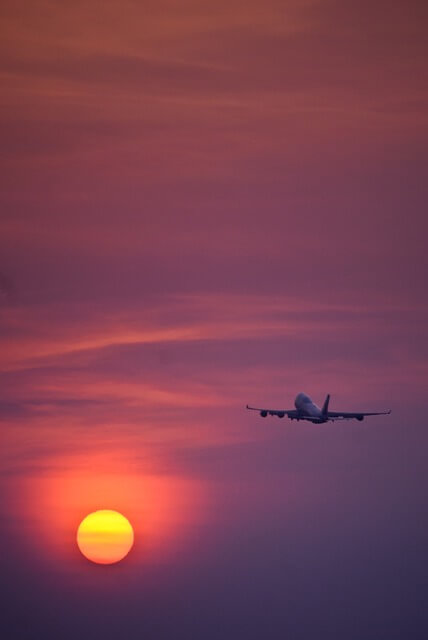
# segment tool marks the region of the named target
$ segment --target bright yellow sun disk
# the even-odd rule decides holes
[[[79,526],[77,533],[77,543],[81,552],[86,558],[95,563],[104,564],[112,564],[120,561],[128,554],[133,545],[134,539],[134,534],[133,529],[129,521],[117,511],[109,510],[100,510],[92,513],[85,517]]]

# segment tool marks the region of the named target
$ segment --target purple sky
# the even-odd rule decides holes
[[[215,4],[199,0],[31,2],[2,2],[2,123],[0,249],[0,297],[1,543],[5,559],[2,581],[4,638],[118,637],[224,639],[232,638],[384,640],[425,638],[428,632],[425,600],[428,472],[426,467],[427,295],[427,9],[424,2],[410,1],[218,0]],[[80,519],[96,508],[117,508],[134,523],[137,544],[127,559],[117,567],[98,567],[83,560],[73,539]],[[392,416],[318,427],[260,418],[244,410],[246,402],[289,409],[298,391],[307,391],[319,405],[329,391],[332,410],[393,410]]]

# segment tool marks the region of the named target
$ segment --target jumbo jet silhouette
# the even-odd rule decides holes
[[[367,416],[391,414],[391,410],[379,412],[339,412],[329,411],[329,407],[330,395],[328,394],[321,409],[315,405],[309,396],[304,393],[299,393],[295,399],[295,409],[287,410],[266,409],[253,407],[247,405],[246,408],[250,410],[258,411],[261,417],[265,418],[269,415],[281,418],[285,416],[292,420],[304,420],[318,424],[325,423],[329,421],[355,419],[361,421]]]

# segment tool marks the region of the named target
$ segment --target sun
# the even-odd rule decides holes
[[[98,510],[86,516],[79,525],[77,532],[77,544],[82,554],[91,561],[98,564],[111,564],[116,563],[123,559],[129,552],[133,546],[134,538],[134,534],[133,529],[129,521],[123,515],[116,511],[110,510]]]

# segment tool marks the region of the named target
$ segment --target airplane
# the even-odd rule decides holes
[[[365,416],[380,415],[386,415],[391,413],[391,410],[379,412],[337,412],[329,411],[329,407],[330,395],[328,394],[321,409],[315,405],[309,396],[304,393],[299,393],[295,399],[295,409],[289,410],[281,410],[257,408],[246,405],[247,410],[259,411],[261,417],[265,418],[269,415],[281,418],[285,416],[292,420],[304,420],[316,424],[322,424],[330,421],[355,419],[359,421],[363,420]]]

